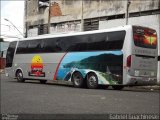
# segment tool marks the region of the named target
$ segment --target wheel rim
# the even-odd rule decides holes
[[[94,76],[90,76],[88,80],[90,85],[91,86],[95,86],[97,83],[97,78]]]
[[[74,81],[75,85],[79,86],[81,84],[81,80],[82,80],[80,75],[76,74],[75,76],[74,74]]]
[[[17,77],[18,80],[21,80],[23,77],[22,73],[20,72],[18,72]]]

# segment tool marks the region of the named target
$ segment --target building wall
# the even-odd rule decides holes
[[[75,32],[80,32],[81,30],[81,23],[79,22],[65,22],[67,23],[63,23],[56,25],[52,25],[50,29],[50,33],[53,34],[60,33]]]
[[[126,12],[126,8],[127,0],[83,0],[83,18],[85,19],[98,17],[114,15],[119,14],[123,14]],[[62,15],[56,16],[51,17],[51,22],[58,22],[74,20],[81,19],[82,7],[82,1],[80,0],[55,0],[56,2],[60,7]],[[138,12],[150,10],[158,9],[160,5],[159,6],[160,2],[159,0],[130,0],[131,2],[129,9],[129,12]]]
[[[51,24],[50,33],[65,32],[70,32],[74,31],[76,32],[81,31],[81,18],[85,19],[84,20],[84,31],[91,30],[95,30],[99,28],[99,22],[103,19],[108,19],[106,20],[124,18],[126,10],[127,0],[82,0],[70,0],[51,0],[50,15],[49,17],[49,0],[26,0],[26,23],[27,35],[32,36],[43,34],[45,34],[49,31],[43,30],[41,34],[40,29],[48,29],[48,22],[50,17],[50,22]],[[147,11],[160,10],[160,0],[130,0],[131,3],[129,7],[129,13],[132,14],[137,14],[142,15],[144,11]],[[41,25],[45,25],[43,27],[39,26]],[[147,15],[145,12],[146,16],[147,16],[148,12]]]
[[[28,30],[28,35],[26,36],[31,37],[39,35],[38,34],[38,28],[33,28]]]
[[[126,12],[126,8],[127,0],[83,0],[83,5],[81,0],[51,0],[51,23],[56,23],[75,20],[80,20],[82,16],[83,16],[84,19],[94,18],[97,17],[108,16],[112,15],[123,14]],[[40,5],[38,2],[42,0],[28,0],[27,2],[26,0],[27,8],[27,21],[31,23],[31,25],[34,25],[37,18],[38,19],[43,19],[43,23],[46,24],[48,20],[48,7],[44,7],[44,12],[45,13],[41,14],[38,12],[39,8],[38,6]],[[150,10],[160,9],[160,0],[130,0],[131,2],[130,6],[129,7],[129,12],[138,12]],[[83,6],[83,10],[82,9],[82,5]],[[83,12],[83,15],[81,13]]]

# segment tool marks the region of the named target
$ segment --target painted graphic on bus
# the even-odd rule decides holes
[[[136,46],[148,48],[154,48],[155,49],[157,45],[157,34],[155,30],[149,29],[145,29],[147,28],[143,29],[138,27],[133,27],[133,31],[134,35],[133,34],[134,40],[134,42]]]
[[[56,80],[60,80],[71,81],[72,75],[75,71],[77,71],[81,73],[84,79],[89,72],[93,72],[97,75],[99,84],[122,84],[123,64],[123,56],[122,51],[102,51],[100,52],[79,52],[67,53],[61,62],[57,73]]]
[[[31,64],[31,68],[30,66],[31,70],[28,74],[29,74],[29,76],[41,77],[45,77],[45,73],[43,71],[43,59],[40,57],[42,56],[36,55],[32,58]]]

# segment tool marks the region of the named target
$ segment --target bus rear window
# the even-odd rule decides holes
[[[134,44],[139,47],[147,48],[156,49],[157,43],[157,35],[155,30],[143,27],[133,26],[133,34]]]

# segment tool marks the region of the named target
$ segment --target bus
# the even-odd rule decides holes
[[[127,25],[109,29],[91,31],[83,32],[72,33],[57,35],[48,35],[23,39],[18,41],[11,42],[8,49],[7,53],[6,64],[6,75],[17,79],[18,82],[23,82],[26,80],[38,80],[42,83],[46,83],[48,79],[49,80],[58,82],[71,83],[76,87],[80,88],[85,86],[91,89],[95,89],[100,85],[112,86],[114,90],[115,89],[121,90],[124,86],[145,85],[153,85],[157,84],[157,58],[158,54],[157,43],[157,34],[155,30],[150,28],[139,26]]]
[[[157,77],[157,81],[160,86],[160,54],[158,57],[158,68],[157,73],[158,71]]]

